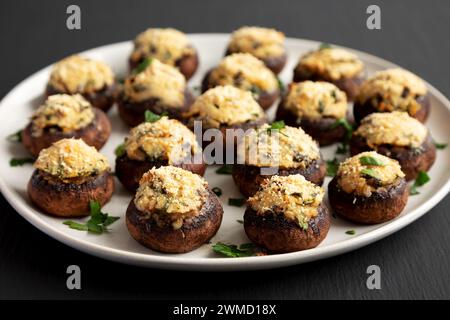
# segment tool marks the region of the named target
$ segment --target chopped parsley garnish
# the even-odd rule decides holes
[[[327,176],[334,177],[336,174],[339,166],[339,162],[335,157],[334,159],[326,161],[327,167]]]
[[[281,128],[282,129],[286,127],[284,121],[282,120],[278,121],[276,121],[272,123],[269,127],[268,129],[267,127],[267,132],[269,135],[273,132],[278,132],[286,136],[285,134],[281,132]]]
[[[422,186],[429,182],[430,180],[430,178],[426,171],[419,171],[418,175],[415,180],[410,190],[410,195],[416,195],[421,193],[417,190],[417,188]]]
[[[346,118],[342,118],[337,120],[329,127],[329,130],[333,130],[339,126],[343,126],[346,131],[342,143],[338,147],[337,151],[335,151],[339,154],[345,154],[348,150],[348,145],[353,133],[354,128],[352,124],[348,122]]]
[[[232,172],[233,166],[230,164],[225,164],[223,165],[215,171],[218,174],[232,174]]]
[[[280,92],[284,92],[285,90],[285,86],[281,79],[277,77],[278,87]]]
[[[215,187],[211,189],[213,190],[212,191],[219,197],[222,195],[222,191],[219,187]]]
[[[159,120],[164,116],[167,116],[167,113],[164,112],[160,115],[158,115],[149,110],[146,110],[144,115],[145,117],[145,122],[147,122],[151,123],[155,122]]]
[[[120,144],[116,147],[114,152],[115,152],[116,157],[120,157],[125,154],[126,151],[124,143]]]
[[[34,159],[30,157],[27,157],[23,158],[12,158],[9,163],[11,167],[22,166],[26,164],[33,163],[34,163]]]
[[[219,242],[212,246],[213,250],[217,253],[222,255],[226,257],[245,257],[252,256],[256,253],[258,248],[252,243],[250,243],[242,244],[238,246],[236,245],[226,244]]]
[[[347,230],[345,233],[348,235],[355,235],[356,233],[356,231],[354,230]]]
[[[237,219],[236,221],[241,224],[244,224],[244,221],[240,219]]]
[[[330,130],[334,129],[339,126],[343,126],[347,131],[353,131],[353,126],[345,118],[341,118],[337,120],[330,126]]]
[[[329,44],[327,43],[321,43],[319,46],[319,50],[328,49],[333,47]]]
[[[363,156],[359,158],[361,164],[364,165],[380,166],[384,166],[386,164],[380,160],[370,156]]]
[[[146,57],[134,70],[133,68],[132,74],[136,75],[137,74],[141,73],[143,71],[149,66],[150,66],[152,62],[152,58],[150,57]]]
[[[370,168],[365,168],[361,170],[361,173],[363,177],[373,178],[379,180],[381,180],[379,174],[374,170]]]
[[[320,100],[318,105],[318,109],[321,114],[323,112],[325,108],[324,104],[322,100]]]
[[[12,134],[7,136],[7,140],[11,142],[22,142],[22,130],[20,130]]]
[[[434,140],[434,144],[436,148],[440,150],[445,149],[448,145],[448,143],[439,143],[435,141]]]
[[[246,200],[245,198],[229,198],[228,203],[228,205],[232,206],[241,207],[245,204]]]
[[[92,233],[101,234],[104,232],[109,231],[107,227],[119,219],[119,217],[111,216],[101,211],[101,207],[99,202],[91,200],[89,204],[90,208],[90,219],[85,223],[80,223],[72,221],[66,221],[62,223],[66,225],[73,229],[81,231],[87,231]]]

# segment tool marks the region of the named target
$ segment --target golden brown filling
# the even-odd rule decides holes
[[[421,147],[428,134],[428,130],[424,125],[414,118],[410,117],[406,112],[400,112],[396,111],[392,112],[374,113],[369,115],[362,120],[361,124],[354,133],[354,135],[363,137],[365,140],[368,146],[376,150],[378,146],[386,144],[396,146],[416,148]]]
[[[42,106],[40,106],[33,115],[31,119],[32,127],[32,135],[37,137],[42,135],[44,129],[49,128],[56,127],[65,133],[74,131],[85,127],[91,123],[95,119],[95,114],[90,103],[78,94],[73,95],[61,94],[57,94],[48,97]]]
[[[398,162],[392,159],[374,152],[363,152],[346,160],[339,166],[336,177],[339,186],[347,193],[353,193],[357,195],[369,197],[371,196],[372,192],[380,191],[391,185],[399,183],[401,178],[405,177]]]
[[[228,48],[229,51],[235,53],[240,52],[249,53],[261,59],[275,57],[279,57],[285,54],[285,49],[284,45],[285,37],[283,33],[273,29],[257,27],[250,27],[243,27],[233,32],[231,38]]]
[[[417,76],[403,69],[395,68],[397,69],[390,69],[378,72],[372,77],[365,81],[361,86],[356,100],[362,105],[368,101],[379,111],[403,111],[407,112],[411,115],[415,115],[420,110],[421,106],[417,101],[418,97],[423,96],[427,94],[427,89],[424,82]]]
[[[245,164],[260,167],[300,168],[306,168],[311,162],[320,158],[320,153],[319,148],[316,142],[300,128],[296,128],[288,126],[277,130],[272,130],[270,125],[266,124],[255,130],[253,130],[246,134],[242,142],[238,144],[238,158],[244,160]]]
[[[179,164],[189,159],[195,154],[201,150],[196,140],[194,133],[177,120],[163,117],[159,120],[151,123],[147,122],[142,124],[130,130],[130,134],[125,141],[125,147],[128,157],[135,160],[143,161],[147,159],[162,159],[167,160],[169,164]]]
[[[302,57],[296,67],[296,70],[320,75],[325,78],[333,81],[341,79],[357,77],[362,73],[364,65],[355,54],[343,49],[330,47],[316,50],[308,53]]]
[[[76,55],[72,55],[60,61],[54,66],[50,76],[49,85],[56,90],[66,93],[92,93],[101,90],[106,87],[111,86],[114,82],[114,75],[110,67],[104,63],[99,61],[96,61]]]
[[[185,34],[175,29],[169,28],[150,28],[138,35],[134,42],[135,47],[131,55],[131,59],[134,61],[138,61],[146,57],[150,57],[155,58],[164,63],[173,66],[175,66],[178,60],[185,56],[195,55],[195,50],[191,45],[189,40]]]
[[[154,168],[147,172],[142,178],[134,199],[136,207],[140,212],[150,218],[155,219],[159,226],[170,223],[174,229],[178,229],[182,227],[184,219],[192,218],[199,215],[208,195],[207,186],[207,182],[200,176],[189,171],[177,167],[167,166],[166,167]]]
[[[209,76],[209,81],[215,85],[232,85],[241,89],[252,92],[256,99],[260,96],[262,92],[274,92],[278,90],[278,82],[276,76],[266,67],[262,61],[247,53],[235,53],[224,58],[215,69],[213,69]]]
[[[318,209],[321,204],[324,194],[323,189],[308,181],[300,174],[284,176],[275,175],[264,181],[259,190],[254,196],[248,199],[249,206],[259,215],[280,214],[284,214],[285,218],[291,220],[296,221],[303,229],[307,229],[308,225],[308,221],[318,215]]]
[[[94,176],[106,171],[110,169],[109,163],[106,157],[101,154],[94,147],[88,146],[82,139],[63,139],[56,142],[48,148],[42,150],[39,154],[38,158],[34,164],[35,168],[43,171],[59,179],[64,182],[76,178]]]
[[[156,59],[152,59],[149,65],[142,72],[132,75],[125,80],[124,88],[125,96],[130,100],[134,102],[140,102],[151,99],[157,99],[159,103],[169,106],[178,107],[183,107],[185,97],[186,81],[183,75],[174,67],[162,63]]]
[[[331,117],[337,119],[345,118],[347,113],[347,101],[346,94],[331,83],[318,81],[319,82],[307,81],[298,83],[294,83],[289,86],[289,90],[285,99],[285,108],[296,114],[299,119],[304,118],[315,120],[324,117]]]
[[[189,112],[186,113],[186,117],[202,121],[204,127],[209,128],[218,128],[222,125],[229,126],[236,124],[241,124],[258,120],[264,117],[264,112],[254,98],[250,92],[239,89],[232,86],[218,86],[207,91],[196,99]]]

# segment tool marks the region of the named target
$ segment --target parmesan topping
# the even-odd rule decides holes
[[[189,40],[185,34],[175,29],[169,28],[150,28],[138,35],[134,42],[135,47],[131,55],[131,59],[134,61],[138,61],[146,57],[150,57],[155,58],[166,64],[174,66],[178,60],[184,56],[195,55],[195,50],[191,45]]]
[[[352,78],[360,75],[363,70],[363,63],[356,55],[346,50],[332,47],[333,48],[325,48],[310,52],[303,56],[296,67],[296,70],[307,73],[317,74],[329,80],[338,80],[344,78]]]
[[[354,133],[355,135],[363,137],[365,139],[368,146],[375,149],[380,145],[387,144],[397,146],[416,148],[420,148],[428,134],[428,130],[424,125],[414,118],[410,117],[407,113],[395,111],[397,112],[375,113],[371,114],[364,118],[358,128]]]
[[[412,115],[416,114],[421,107],[415,98],[426,95],[427,91],[426,85],[420,78],[408,71],[397,68],[395,69],[390,69],[378,72],[372,77],[364,82],[361,86],[358,93],[357,100],[361,105],[369,100],[374,107],[380,111],[404,111]]]
[[[308,221],[318,215],[318,209],[321,204],[324,194],[323,189],[308,181],[300,174],[284,176],[275,175],[263,182],[258,192],[252,197],[248,198],[248,204],[258,215],[279,214],[283,214],[287,219],[296,221],[303,229],[307,229],[308,225]]]
[[[239,158],[244,160],[245,164],[260,167],[302,168],[306,168],[312,161],[320,159],[320,153],[318,145],[315,141],[300,128],[296,128],[287,126],[285,128],[277,130],[270,130],[270,125],[266,124],[255,130],[251,130],[244,138],[242,142],[238,144],[237,150]]]
[[[125,149],[129,158],[136,160],[143,161],[148,158],[153,159],[167,159],[169,164],[177,164],[181,163],[185,160],[189,159],[195,154],[201,150],[196,140],[194,133],[177,120],[163,117],[159,120],[151,123],[147,122],[141,124],[130,131],[130,135],[125,139]]]
[[[43,171],[63,181],[69,180],[74,178],[87,177],[97,175],[105,171],[110,169],[109,163],[106,157],[101,154],[93,147],[89,146],[81,139],[63,139],[56,142],[48,148],[42,150],[39,154],[38,158],[34,164],[35,168]]]
[[[319,119],[323,117],[331,117],[337,119],[345,118],[347,111],[347,101],[346,94],[331,83],[323,82],[304,81],[299,83],[294,83],[289,86],[289,90],[285,100],[285,108],[296,114],[299,119],[303,118],[312,119]]]
[[[209,76],[209,81],[214,85],[232,85],[244,90],[251,91],[256,98],[258,98],[262,91],[267,92],[273,92],[278,90],[278,82],[276,76],[265,66],[263,62],[250,54],[246,53],[235,53],[222,59],[218,66],[212,70]]]
[[[354,193],[363,196],[371,196],[372,192],[379,191],[389,185],[400,182],[398,181],[406,175],[402,172],[398,161],[392,159],[374,152],[363,152],[346,160],[339,166],[336,177],[339,186],[347,193]],[[365,165],[361,164],[360,157],[372,157],[383,165]],[[374,175],[373,176],[366,174],[367,170]]]
[[[154,168],[144,174],[140,181],[140,185],[137,190],[134,202],[138,210],[147,216],[156,220],[159,225],[163,225],[167,222],[171,223],[175,230],[181,228],[184,219],[194,217],[199,215],[208,195],[207,186],[207,182],[200,176],[189,171],[177,167],[167,166],[166,167]]]
[[[228,46],[228,50],[233,53],[241,52],[245,53],[249,53],[261,59],[273,57],[279,57],[285,54],[285,49],[284,45],[285,37],[283,33],[273,29],[257,27],[250,27],[246,26],[237,30],[232,33],[230,42]]]
[[[146,69],[139,73],[128,77],[125,81],[124,88],[125,96],[135,102],[141,102],[150,99],[158,99],[160,103],[170,106],[179,107],[183,106],[184,102],[184,97],[186,86],[186,81],[183,75],[174,67],[162,63],[156,59],[152,59],[150,65],[146,67]]]
[[[265,116],[264,112],[260,106],[253,97],[251,93],[231,86],[218,86],[207,91],[197,98],[186,115],[195,120],[201,120],[203,124],[206,128],[218,128],[222,125],[231,126],[229,125],[240,124],[261,119]]]
[[[99,61],[96,61],[76,55],[72,55],[60,61],[54,66],[50,76],[49,85],[60,92],[69,93],[91,93],[102,89],[113,84],[114,82],[114,75],[110,67],[104,63]]]

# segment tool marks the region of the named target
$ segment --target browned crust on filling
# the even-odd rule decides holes
[[[55,142],[65,138],[80,138],[87,144],[94,147],[98,150],[101,149],[108,139],[111,132],[111,125],[109,120],[105,113],[99,109],[94,109],[95,116],[92,122],[85,127],[71,132],[64,133],[57,127],[48,128],[44,129],[42,135],[37,137],[32,136],[32,125],[30,122],[21,133],[22,143],[29,153],[36,158],[41,150],[50,147]]]
[[[107,112],[115,102],[117,97],[117,86],[114,84],[110,86],[106,86],[103,88],[94,92],[87,93],[85,92],[77,92],[80,94],[87,100],[91,103],[93,107],[97,108],[105,112]],[[72,94],[65,91],[59,91],[49,84],[48,83],[45,93],[45,97],[56,94]]]
[[[332,129],[330,129],[337,120],[332,117],[323,117],[319,119],[315,119],[311,120],[307,118],[304,118],[299,121],[297,115],[290,110],[286,109],[283,101],[281,101],[278,107],[276,115],[276,120],[283,120],[287,126],[300,127],[314,139],[318,141],[321,146],[325,146],[333,143],[342,141],[346,133],[346,129],[342,126],[337,126]],[[352,123],[352,120],[349,112],[347,112],[346,118],[348,122]]]
[[[262,62],[263,61],[267,68],[271,70],[274,74],[279,74],[283,69],[287,61],[287,55],[285,52],[283,55],[279,56],[268,57],[263,59],[259,58]],[[236,53],[240,53],[240,51],[231,51],[228,47],[224,55],[227,56]]]
[[[158,226],[154,220],[150,218],[145,218],[136,207],[133,199],[128,206],[126,214],[126,222],[129,232],[134,239],[144,246],[153,250],[168,253],[183,253],[191,251],[206,243],[215,235],[219,228],[222,220],[223,213],[223,209],[217,197],[212,191],[208,189],[208,196],[200,211],[199,215],[189,219],[185,219],[181,228],[176,230],[170,224],[163,227]]]
[[[259,95],[259,98],[256,100],[261,107],[262,109],[266,110],[272,106],[275,101],[279,98],[280,94],[280,89],[279,91],[278,89],[273,92],[262,91]],[[212,71],[213,70],[209,70],[205,75],[202,81],[201,88],[202,93],[203,93],[209,89],[216,87],[218,85],[210,82],[209,77],[209,76]],[[239,89],[239,86],[235,86],[238,87]]]
[[[354,116],[356,124],[359,124],[363,118],[370,114],[375,113],[383,112],[374,107],[370,100],[372,99],[368,99],[364,104],[362,104],[355,102],[353,109]],[[415,99],[421,107],[414,115],[407,113],[412,117],[423,123],[426,121],[429,115],[431,106],[429,94],[423,96],[419,96]]]
[[[313,248],[320,244],[326,236],[330,227],[330,217],[328,208],[322,203],[319,207],[317,216],[309,220],[307,229],[303,230],[296,221],[286,219],[283,213],[276,214],[258,215],[252,208],[247,208],[244,215],[244,225],[245,231],[249,239],[256,244],[265,248],[274,253],[282,253],[298,251]]]
[[[89,204],[90,200],[96,200],[102,206],[109,201],[114,190],[114,180],[113,176],[109,171],[98,175],[85,178],[83,181],[75,181],[72,183],[65,183],[54,177],[40,170],[35,170],[28,184],[28,195],[33,203],[48,214],[60,217],[77,217],[89,215]]]
[[[145,173],[154,167],[158,168],[162,166],[168,166],[168,160],[149,160],[142,161],[130,159],[126,154],[116,158],[116,164],[115,169],[116,175],[119,180],[127,190],[131,192],[135,192],[139,185],[139,182],[144,173]],[[202,163],[198,164],[180,163],[182,164],[173,164],[173,166],[179,167],[197,174],[203,176],[207,167],[202,158]]]
[[[338,180],[335,176],[328,185],[328,193],[330,204],[334,211],[340,216],[346,219],[357,223],[366,224],[373,224],[382,223],[393,219],[401,213],[407,202],[409,194],[409,190],[406,182],[404,178],[399,178],[397,182],[386,187],[386,188],[379,191],[372,192],[371,196],[367,197],[345,192],[338,184]]]
[[[342,78],[337,80],[333,80],[322,76],[318,74],[315,74],[305,70],[299,70],[295,69],[294,71],[293,82],[300,82],[308,80],[315,81],[323,81],[330,82],[337,86],[338,88],[346,93],[348,101],[353,101],[358,93],[358,90],[363,81],[364,78],[360,76],[349,78]]]
[[[233,166],[232,175],[234,181],[241,193],[246,197],[253,196],[259,189],[263,181],[271,177],[271,175],[261,175],[261,167],[252,166],[241,164],[237,164]],[[286,169],[280,168],[276,174],[279,176],[286,176],[296,174],[300,174],[305,177],[305,179],[319,186],[322,186],[326,173],[326,166],[321,157],[319,160],[313,160],[305,169],[296,168]]]
[[[376,151],[381,154],[397,160],[400,164],[402,170],[405,174],[405,179],[408,181],[415,179],[420,171],[428,171],[434,163],[436,158],[436,148],[429,133],[427,137],[420,148],[413,149],[413,148],[388,145],[382,145],[378,146]],[[367,144],[364,138],[360,136],[353,135],[350,141],[350,152],[352,156],[365,151],[373,151]]]
[[[169,118],[180,120],[182,122],[186,122],[182,115],[183,113],[188,111],[195,99],[190,91],[186,88],[184,96],[184,103],[182,106],[174,107],[169,106],[158,103],[160,99],[150,99],[140,102],[135,102],[129,101],[122,93],[118,100],[118,105],[119,115],[126,124],[133,127],[145,121],[145,111],[149,110],[156,114],[168,113],[167,114]]]

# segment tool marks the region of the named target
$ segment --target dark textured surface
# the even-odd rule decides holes
[[[173,26],[188,32],[228,32],[241,25],[252,24],[273,26],[285,31],[288,36],[323,40],[367,51],[393,61],[421,75],[450,97],[447,73],[450,50],[448,31],[450,15],[450,1],[349,1],[194,1],[16,1],[0,1],[0,28],[2,72],[0,79],[0,96],[4,95],[16,84],[30,74],[68,54],[104,44],[130,39],[138,32],[149,26]],[[1,197],[0,232],[0,298],[261,298],[284,299],[319,298],[397,298],[450,298],[450,248],[449,217],[450,196],[444,200],[420,220],[389,237],[367,247],[341,256],[303,265],[272,271],[221,274],[169,272],[119,265],[80,253],[48,237],[27,223]],[[73,3],[81,4],[83,29],[75,32],[65,29],[65,7]],[[365,28],[365,7],[374,2],[382,6],[382,31],[370,31]],[[70,264],[79,264],[82,271],[82,291],[67,291],[65,269]],[[382,290],[370,291],[365,287],[367,265],[378,264],[382,271]]]

